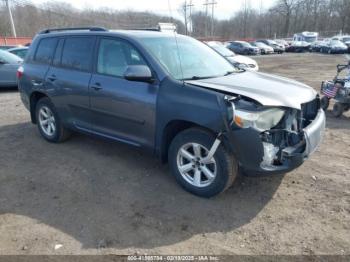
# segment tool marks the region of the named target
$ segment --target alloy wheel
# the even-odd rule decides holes
[[[50,137],[54,135],[56,131],[56,123],[55,118],[51,110],[46,106],[42,106],[39,111],[39,123],[42,130],[46,135]]]
[[[215,179],[217,172],[217,164],[214,157],[208,158],[209,150],[204,146],[200,144],[196,143],[187,143],[180,148],[177,155],[177,166],[180,173],[184,180],[190,184],[197,187],[205,187],[210,185]]]

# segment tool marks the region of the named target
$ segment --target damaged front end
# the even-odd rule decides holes
[[[241,165],[242,168],[249,173],[281,173],[286,172],[300,166],[303,162],[316,148],[321,140],[325,125],[325,119],[323,111],[320,108],[320,102],[318,97],[308,103],[302,104],[300,109],[281,107],[268,107],[262,106],[253,101],[232,97],[227,99],[232,111],[228,116],[230,124],[230,138],[232,149]]]

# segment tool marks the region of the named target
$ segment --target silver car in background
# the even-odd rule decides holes
[[[16,87],[17,85],[17,78],[16,76],[18,67],[19,67],[23,60],[19,57],[13,54],[3,50],[0,50],[0,87]]]
[[[234,52],[227,48],[222,44],[219,42],[215,41],[211,41],[206,43],[207,45],[213,49],[218,53],[224,57],[232,64],[242,69],[247,69],[255,71],[259,71],[259,67],[256,61],[249,57],[235,54]]]

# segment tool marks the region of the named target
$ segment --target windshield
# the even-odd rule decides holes
[[[252,44],[259,47],[265,47],[267,46],[263,43],[259,42],[256,42]]]
[[[270,45],[277,45],[277,42],[276,42],[272,40],[267,40]]]
[[[315,37],[304,37],[304,41],[305,41],[309,43],[315,42],[317,38]]]
[[[223,56],[228,57],[233,56],[236,54],[225,47],[220,45],[212,45],[211,47],[214,49]]]
[[[141,42],[169,72],[171,76],[178,80],[193,79],[208,78],[222,76],[234,71],[239,71],[234,67],[228,61],[208,46],[207,45],[192,38],[179,35],[175,41],[175,37],[146,37],[142,38]]]
[[[238,42],[240,43],[244,46],[247,47],[251,47],[253,46],[246,42]]]
[[[344,46],[345,44],[339,40],[332,40],[331,43],[331,45],[336,46]]]
[[[8,63],[11,64],[15,64],[21,62],[22,60],[21,58],[13,54],[6,51],[0,50],[0,60],[4,60],[3,61]]]
[[[350,37],[343,37],[342,41],[343,39],[343,42],[349,42],[350,41]]]

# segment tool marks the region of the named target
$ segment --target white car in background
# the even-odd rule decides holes
[[[259,69],[258,65],[256,61],[248,57],[240,55],[237,55],[233,52],[227,48],[221,43],[216,41],[210,41],[205,43],[218,53],[224,57],[232,64],[242,69],[249,70],[258,71]]]

